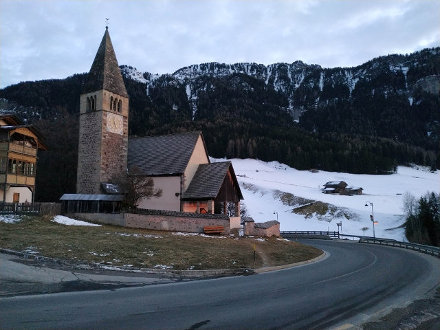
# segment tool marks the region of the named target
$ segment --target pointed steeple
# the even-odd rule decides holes
[[[85,85],[84,93],[87,93],[104,89],[113,93],[126,97],[128,97],[126,89],[118,64],[107,27],[106,28],[105,32],[88,75],[88,79]]]

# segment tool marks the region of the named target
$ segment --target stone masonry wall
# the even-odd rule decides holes
[[[89,112],[80,115],[80,121],[78,155],[77,186],[77,193],[86,194],[95,194],[100,193],[100,161],[101,137],[102,117],[102,113],[100,112]]]
[[[279,237],[280,235],[280,223],[276,221],[271,221],[264,223],[256,223],[253,221],[245,221],[244,230],[244,235],[247,236],[273,237],[271,236]]]
[[[166,231],[198,233],[203,233],[203,228],[206,226],[223,226],[224,230],[223,234],[230,234],[229,218],[221,217],[216,217],[212,215],[206,215],[206,218],[202,215],[186,214],[178,212],[168,212],[169,214],[160,211],[156,212],[153,211],[148,214],[120,213],[122,214],[96,213],[78,213],[68,214],[68,216],[92,222],[127,227]]]
[[[224,230],[223,234],[230,234],[229,219],[209,217],[210,218],[163,215],[156,215],[138,214],[126,213],[124,216],[126,226],[134,228],[142,228],[156,230],[173,231],[180,232],[203,233],[204,226],[223,226]]]

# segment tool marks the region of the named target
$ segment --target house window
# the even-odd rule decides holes
[[[35,174],[35,165],[34,163],[30,163],[29,166],[29,176],[34,176]]]
[[[19,175],[23,175],[24,173],[23,162],[19,161],[18,160],[17,169],[17,174]]]
[[[8,168],[8,172],[14,174],[16,173],[17,167],[16,160],[10,159],[9,158]]]
[[[0,173],[5,173],[7,168],[7,159],[5,158],[0,158]]]

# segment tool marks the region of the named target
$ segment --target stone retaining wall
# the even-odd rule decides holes
[[[223,226],[224,230],[223,234],[230,234],[230,226],[229,219],[209,217],[211,218],[179,216],[144,214],[125,213],[124,216],[126,227],[139,228],[168,231],[198,233],[203,233],[203,228],[206,226]]]
[[[251,236],[270,237],[274,236],[276,237],[280,237],[280,223],[277,221],[270,221],[262,223],[255,223],[252,218],[246,218],[244,222],[244,236]]]
[[[204,226],[223,226],[224,230],[223,234],[230,234],[230,222],[229,217],[223,215],[201,214],[188,213],[168,211],[146,210],[140,210],[135,213],[123,213],[119,214],[101,213],[76,213],[69,215],[76,218],[98,223],[134,228],[140,228],[154,230],[197,233],[203,233]]]

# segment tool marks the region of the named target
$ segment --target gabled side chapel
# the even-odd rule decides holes
[[[228,214],[240,218],[239,202],[243,198],[231,162],[210,163],[202,132],[192,132],[162,136],[132,138],[128,138],[129,100],[107,27],[88,76],[83,93],[80,98],[79,142],[77,180],[77,194],[66,194],[61,198],[68,213],[83,212],[116,212],[123,197],[112,182],[115,178],[133,174],[152,177],[155,188],[162,190],[162,197],[141,200],[137,207],[144,209],[183,212],[215,214]]]

